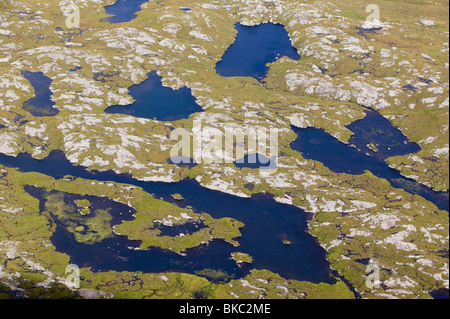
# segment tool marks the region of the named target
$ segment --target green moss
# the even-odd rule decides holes
[[[180,194],[176,194],[172,195],[173,198],[179,201],[183,200],[184,199],[182,195]]]
[[[78,226],[77,228],[76,226],[74,230],[77,232],[84,232],[85,230],[84,226]]]
[[[200,271],[195,271],[198,276],[204,277],[214,282],[226,282],[233,278],[234,276],[229,274],[226,272],[222,270],[212,269],[207,268]]]
[[[89,215],[91,212],[89,208],[83,208],[80,212],[81,215],[86,216],[84,215]]]
[[[342,281],[339,281],[333,285],[321,283],[317,284],[292,280],[286,280],[278,275],[266,270],[254,270],[250,275],[240,280],[231,281],[229,285],[219,285],[214,291],[214,298],[220,298],[231,299],[238,295],[242,299],[255,299],[259,298],[278,299],[292,298],[293,299],[354,299],[354,295]]]
[[[75,204],[80,208],[87,208],[91,206],[91,204],[89,200],[87,199],[82,199],[80,200],[75,200]]]
[[[50,192],[44,195],[45,201],[45,210],[51,213],[58,221],[62,223],[67,230],[75,236],[75,240],[81,243],[90,244],[96,243],[113,236],[111,225],[112,216],[105,210],[98,209],[90,214],[79,214],[76,206],[65,202],[64,193],[58,192]]]
[[[374,143],[370,143],[368,147],[372,150],[376,152],[378,152],[378,149]]]
[[[253,258],[249,255],[245,253],[237,252],[231,254],[233,260],[234,260],[239,264],[246,263],[250,264],[253,263]]]

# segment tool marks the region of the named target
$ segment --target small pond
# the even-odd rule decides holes
[[[202,107],[197,104],[195,98],[192,94],[190,89],[184,87],[178,90],[173,89],[162,85],[162,78],[154,71],[149,73],[147,79],[141,83],[133,86],[129,88],[129,94],[137,101],[130,105],[119,105],[108,107],[104,112],[114,114],[125,114],[137,117],[153,119],[161,121],[174,121],[182,119],[187,119],[191,114],[204,111]]]
[[[54,116],[58,114],[59,110],[54,107],[55,103],[51,100],[52,94],[50,87],[52,80],[46,76],[41,72],[21,71],[22,75],[30,82],[33,87],[35,91],[35,97],[28,100],[23,104],[23,109],[29,112],[34,116],[39,117],[50,116]]]
[[[270,23],[266,23],[255,26],[247,26],[237,23],[236,26],[238,33],[236,40],[227,50],[221,60],[216,66],[216,70],[219,75],[226,77],[252,77],[260,81],[267,77],[268,69],[267,64],[277,61],[280,58],[286,56],[295,60],[299,60],[300,56],[297,51],[292,45],[288,34],[283,25]]]
[[[135,13],[139,12],[141,9],[141,5],[150,0],[117,0],[114,4],[107,6],[104,8],[107,14],[111,15],[113,16],[103,20],[113,24],[127,22],[131,21],[137,17]]]

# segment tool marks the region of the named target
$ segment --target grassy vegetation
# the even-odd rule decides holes
[[[232,254],[232,259],[236,261],[237,265],[238,264],[246,263],[249,264],[253,263],[253,258],[249,255],[245,253],[237,252],[233,253]]]

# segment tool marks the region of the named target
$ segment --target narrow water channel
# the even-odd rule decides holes
[[[439,209],[449,211],[449,193],[436,191],[411,179],[405,177],[398,171],[389,167],[386,162],[376,157],[368,155],[363,151],[348,144],[343,143],[332,136],[324,130],[310,127],[302,129],[292,126],[292,128],[298,136],[296,140],[291,143],[291,148],[301,153],[304,158],[318,161],[322,163],[332,171],[336,173],[345,173],[357,175],[363,174],[367,170],[374,174],[375,176],[386,179],[396,188],[401,188],[410,193],[419,195],[434,203]]]

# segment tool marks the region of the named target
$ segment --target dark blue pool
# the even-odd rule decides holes
[[[258,80],[262,80],[267,76],[268,70],[266,64],[274,62],[279,58],[286,56],[295,60],[299,60],[300,56],[297,51],[292,45],[288,34],[283,25],[270,23],[266,23],[255,26],[247,26],[237,23],[236,26],[238,33],[236,40],[225,53],[221,60],[216,66],[216,70],[219,75],[226,77],[252,77]]]
[[[54,107],[55,103],[51,99],[52,93],[50,87],[52,80],[46,76],[41,72],[21,71],[22,75],[30,82],[33,87],[35,91],[35,95],[36,96],[23,103],[23,109],[29,112],[34,116],[39,117],[50,116],[54,116],[58,114],[59,110]]]
[[[129,88],[130,95],[137,101],[130,105],[120,105],[108,107],[104,112],[115,114],[125,114],[145,118],[154,119],[162,121],[173,121],[183,119],[187,119],[191,114],[204,111],[202,107],[197,104],[194,96],[189,88],[184,87],[178,90],[162,86],[162,78],[154,71],[149,73],[148,78],[141,83],[133,86]]]
[[[355,133],[350,139],[349,143],[362,151],[371,155],[371,156],[383,161],[392,156],[400,156],[419,152],[421,148],[418,144],[410,142],[408,138],[398,129],[393,126],[390,121],[375,111],[367,109],[365,118],[354,122],[346,127]],[[369,147],[368,144],[373,144],[376,148],[375,150]]]

